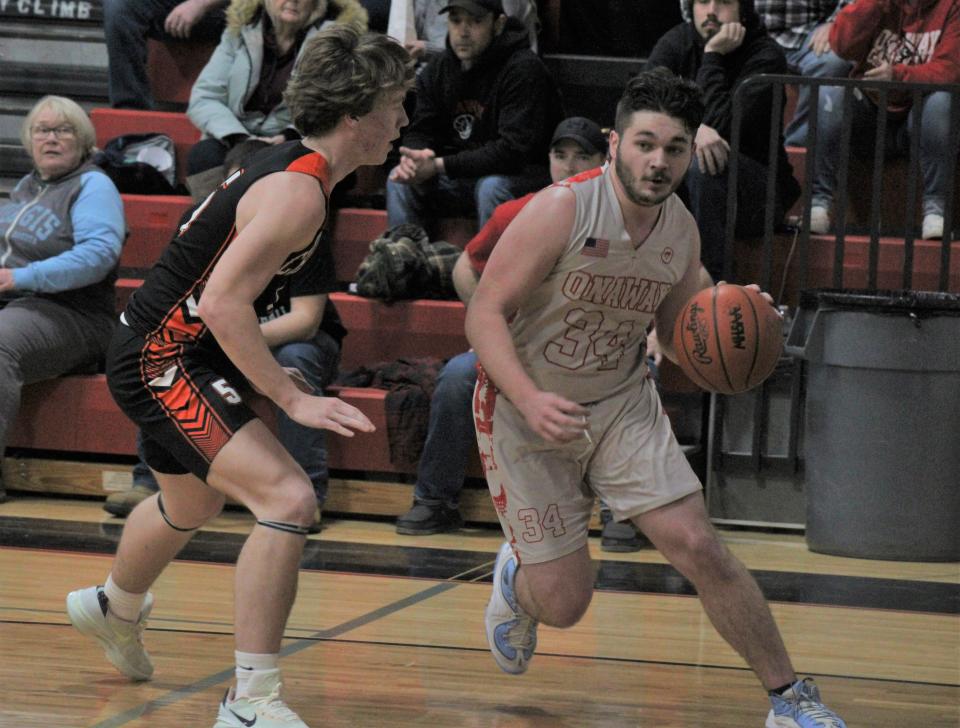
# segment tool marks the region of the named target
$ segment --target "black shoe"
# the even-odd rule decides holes
[[[601,536],[601,551],[608,552],[624,553],[638,551],[650,543],[631,521],[616,522],[611,520],[604,525]]]
[[[399,517],[396,524],[396,533],[404,535],[428,535],[459,530],[463,525],[463,521],[458,509],[452,509],[442,504],[434,505],[429,505],[415,500],[412,508],[405,514]]]

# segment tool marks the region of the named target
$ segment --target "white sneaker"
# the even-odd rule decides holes
[[[493,591],[485,612],[486,636],[495,661],[502,670],[510,674],[523,674],[526,670],[535,650],[537,640],[536,631],[538,623],[519,608],[514,592],[514,584],[517,567],[516,558],[509,543],[505,542],[498,552],[493,575]]]
[[[810,208],[810,233],[820,235],[827,234],[831,226],[831,220],[828,208],[821,206],[815,205]]]
[[[784,695],[770,695],[771,707],[764,728],[846,728],[846,724],[838,715],[823,704],[817,687],[811,678],[796,681]]]
[[[143,645],[142,637],[146,622],[154,602],[152,594],[147,593],[138,621],[134,623],[120,619],[109,611],[107,598],[101,585],[71,592],[66,599],[66,609],[70,620],[74,627],[83,634],[97,640],[104,649],[107,659],[122,673],[131,679],[140,681],[150,679],[154,669],[150,658]]]
[[[220,703],[217,720],[213,728],[282,728],[309,728],[280,698],[280,684],[278,675],[272,678],[273,685],[266,697],[251,697],[235,698],[233,687],[228,689]]]
[[[922,239],[942,239],[944,232],[944,216],[937,214],[928,214],[923,217],[922,224]]]

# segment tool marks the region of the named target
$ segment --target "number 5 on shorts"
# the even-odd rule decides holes
[[[212,386],[217,393],[221,396],[223,400],[230,404],[238,404],[242,403],[242,399],[239,394],[224,378],[220,378],[212,383]]]

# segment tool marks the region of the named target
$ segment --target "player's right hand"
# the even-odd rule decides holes
[[[587,408],[553,393],[539,391],[517,406],[528,425],[540,436],[549,442],[558,443],[568,442],[583,437],[585,432],[589,431],[589,412]]]
[[[297,399],[286,411],[290,418],[302,425],[319,429],[326,429],[351,438],[355,431],[364,432],[373,432],[376,428],[368,418],[357,408],[336,397],[319,397],[305,394]]]

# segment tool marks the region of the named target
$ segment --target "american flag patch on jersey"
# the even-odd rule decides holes
[[[594,257],[607,257],[609,249],[609,241],[605,239],[587,238],[581,251],[582,255]]]

